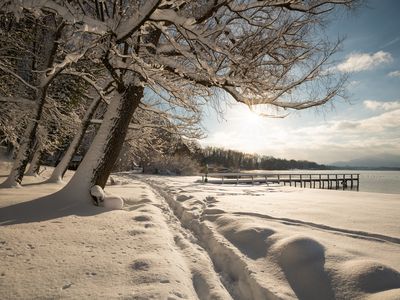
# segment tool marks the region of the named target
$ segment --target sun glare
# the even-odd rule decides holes
[[[251,110],[247,107],[246,107],[242,116],[243,118],[243,124],[249,127],[258,127],[262,125],[266,118],[262,116],[254,110]]]
[[[251,108],[245,105],[239,104],[235,104],[226,112],[225,119],[226,123],[222,123],[220,129],[225,134],[214,135],[211,144],[218,144],[228,149],[232,149],[248,153],[262,153],[275,150],[277,145],[282,145],[288,143],[288,136],[287,129],[276,119],[267,117],[266,115],[274,115],[265,108],[256,106]]]
[[[228,118],[229,121],[233,121],[236,129],[240,129],[239,132],[244,132],[249,133],[255,130],[257,131],[265,126],[267,122],[267,118],[262,116],[259,112],[246,106],[242,105],[238,105],[232,109]]]

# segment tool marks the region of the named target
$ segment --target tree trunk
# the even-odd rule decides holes
[[[40,169],[42,153],[43,153],[40,147],[39,145],[35,152],[29,166],[28,170],[25,175],[28,176],[37,176],[39,173],[39,169]]]
[[[7,146],[6,154],[8,159],[14,159],[15,147],[12,143],[8,143]]]
[[[92,102],[86,112],[83,118],[81,126],[69,146],[62,159],[56,167],[47,182],[54,183],[61,182],[64,175],[72,158],[76,152],[81,142],[93,116],[101,100],[100,96],[94,100]]]
[[[37,128],[41,117],[46,98],[47,89],[50,83],[43,71],[53,66],[58,44],[57,40],[60,38],[63,26],[59,26],[57,31],[53,31],[52,29],[57,28],[57,23],[53,14],[45,17],[44,21],[47,26],[36,32],[37,36],[36,37],[39,47],[35,47],[33,50],[36,57],[35,62],[36,67],[32,65],[32,75],[40,70],[40,71],[35,79],[36,89],[34,92],[34,96],[35,106],[32,114],[32,118],[28,123],[27,127],[21,140],[20,147],[9,175],[5,181],[0,186],[0,188],[19,187],[22,181],[26,167],[28,163],[31,151],[33,147]]]
[[[67,193],[71,191],[80,196],[82,201],[87,201],[91,199],[89,191],[92,186],[97,185],[104,187],[111,171],[122,147],[131,119],[143,96],[144,87],[138,86],[130,85],[123,91],[117,93],[109,105],[104,117],[104,119],[88,151],[74,175],[69,182],[63,189]]]
[[[10,173],[6,180],[0,185],[0,187],[4,188],[15,187],[19,187],[21,183],[27,164],[28,164],[30,152],[34,145],[36,130],[38,126],[38,123],[41,117],[45,101],[46,95],[47,86],[42,88],[38,88],[35,95],[36,101],[35,111],[34,112],[32,118],[29,122],[23,137],[21,141],[19,150]]]

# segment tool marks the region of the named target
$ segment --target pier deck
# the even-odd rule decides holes
[[[359,174],[328,174],[324,173],[318,174],[304,174],[299,173],[287,174],[261,173],[210,173],[206,174],[201,174],[202,178],[202,182],[221,184],[254,184],[258,183],[275,184],[280,184],[298,187],[304,187],[326,189],[352,189],[359,190],[360,179],[359,178]]]

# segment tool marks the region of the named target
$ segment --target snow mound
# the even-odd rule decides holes
[[[228,217],[220,217],[216,222],[217,225],[219,225],[218,231],[228,240],[245,255],[252,259],[257,259],[265,256],[267,252],[268,248],[268,243],[267,239],[276,232],[271,229],[258,226],[253,223],[249,223],[241,221],[236,220]]]
[[[334,293],[332,289],[328,273],[325,269],[325,247],[314,239],[304,236],[292,236],[278,241],[274,247],[273,251],[274,255],[282,269],[290,285],[296,294],[300,299],[334,299]]]
[[[105,196],[104,201],[103,206],[108,209],[122,209],[124,204],[124,202],[122,198],[118,196],[114,195],[106,195],[106,198]]]
[[[348,281],[353,282],[356,288],[363,292],[370,293],[374,293],[383,291],[387,290],[396,289],[400,288],[400,273],[390,267],[384,265],[377,262],[365,260],[352,260],[344,263],[342,270],[344,274],[344,280]]]
[[[278,253],[278,260],[281,266],[285,268],[292,265],[300,265],[307,264],[324,263],[324,247],[319,243],[313,239],[307,237],[297,236],[284,239],[280,241],[276,245],[274,250]]]
[[[119,196],[114,195],[105,193],[103,189],[100,186],[96,185],[91,188],[90,193],[95,199],[96,203],[99,204],[103,203],[102,204],[105,208],[110,209],[122,209],[124,204],[124,200]]]

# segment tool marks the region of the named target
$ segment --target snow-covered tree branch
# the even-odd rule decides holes
[[[178,129],[191,128],[187,132],[195,133],[203,106],[221,93],[229,94],[234,100],[250,105],[265,105],[285,109],[303,109],[323,104],[342,94],[346,78],[334,73],[330,63],[339,43],[327,41],[323,31],[323,25],[328,14],[337,9],[354,7],[360,1],[348,0],[321,0],[299,1],[295,0],[263,1],[256,0],[240,1],[235,0],[129,1],[86,1],[32,0],[25,3],[8,1],[1,8],[23,19],[22,10],[37,15],[52,14],[57,21],[64,23],[70,42],[64,45],[63,50],[55,64],[47,67],[45,75],[57,74],[58,67],[67,74],[80,77],[92,86],[101,97],[107,95],[108,105],[97,134],[87,154],[65,190],[79,188],[87,195],[91,186],[96,185],[104,186],[122,146],[129,128],[133,123],[140,128],[166,127]],[[74,64],[81,60],[87,60],[95,65],[101,64],[111,82],[102,92],[96,78],[84,70],[69,66],[64,68],[67,62]],[[155,113],[161,123],[148,123],[138,116]]]

